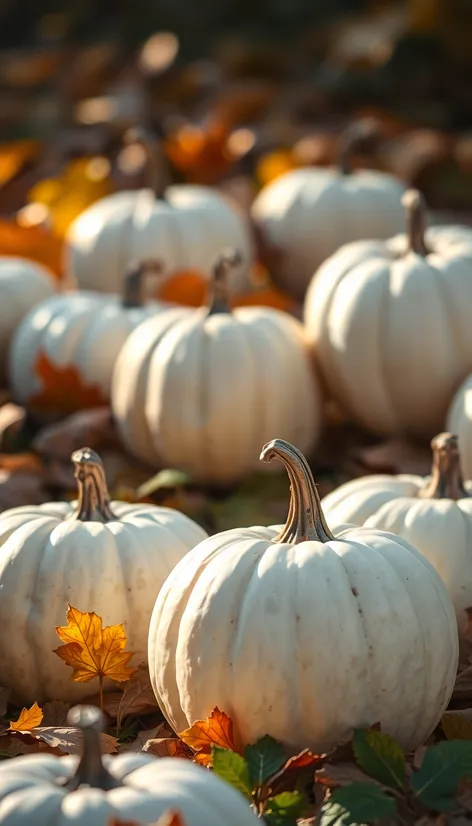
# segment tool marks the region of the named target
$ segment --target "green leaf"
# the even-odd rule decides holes
[[[354,732],[352,744],[356,759],[359,766],[365,773],[382,783],[392,788],[403,788],[405,773],[405,757],[401,748],[392,737],[379,731],[370,729],[366,730],[359,729]]]
[[[287,791],[269,799],[264,813],[264,820],[272,826],[296,826],[297,818],[301,816],[306,812],[308,805],[306,797],[303,793],[296,791],[291,792]]]
[[[256,787],[261,787],[265,780],[279,770],[286,760],[283,745],[269,735],[266,735],[254,744],[249,745],[245,748],[244,755],[248,765],[251,778]]]
[[[252,786],[249,774],[248,764],[242,756],[230,750],[212,744],[212,764],[213,772],[242,793],[247,798],[252,799]]]
[[[447,811],[456,807],[453,797],[462,778],[472,778],[472,742],[464,740],[449,740],[441,743],[429,749],[426,753],[419,771],[412,775],[412,787],[418,799],[427,807],[437,811]]]
[[[191,482],[191,477],[185,472],[175,469],[163,469],[138,487],[136,494],[137,498],[144,498],[150,496],[155,492],[162,489],[177,489],[183,487]]]
[[[369,823],[393,815],[395,811],[395,801],[376,785],[369,783],[354,783],[354,784],[334,790],[330,799],[322,808],[320,826],[327,826],[339,822],[346,826]]]

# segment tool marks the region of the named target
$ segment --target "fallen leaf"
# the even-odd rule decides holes
[[[353,763],[334,765],[325,764],[321,769],[315,770],[315,781],[320,783],[325,786],[333,787],[349,785],[356,782],[371,782],[379,786],[383,785],[377,781],[364,773]]]
[[[29,400],[28,405],[32,410],[41,412],[46,411],[52,412],[71,413],[81,409],[105,406],[107,401],[99,385],[86,384],[77,369],[74,365],[59,366],[52,363],[43,351],[39,351],[34,368],[34,373],[42,382],[42,388],[35,393]]]
[[[163,723],[148,730],[143,730],[138,733],[134,741],[128,743],[120,744],[118,749],[120,753],[124,753],[128,752],[137,753],[141,752],[149,741],[156,739],[156,736],[161,732]]]
[[[68,712],[71,708],[71,704],[58,700],[54,700],[44,704],[43,709],[43,716],[42,723],[44,727],[64,726],[66,722]]]
[[[48,425],[42,428],[33,439],[32,446],[36,451],[66,461],[70,464],[71,453],[85,444],[95,450],[117,446],[118,438],[109,406],[101,406],[93,407],[73,413],[59,422]]]
[[[326,754],[317,755],[313,753],[307,748],[297,755],[290,757],[281,768],[266,780],[264,784],[264,788],[270,791],[271,796],[275,796],[285,791],[293,791],[301,776],[306,774],[311,776],[312,772],[317,768],[322,766],[327,756]]]
[[[233,726],[233,721],[226,714],[215,707],[207,719],[195,721],[193,725],[179,734],[180,739],[194,751],[210,756],[211,754],[211,746],[216,745],[237,752],[238,750],[235,744]]]
[[[194,754],[190,748],[183,741],[175,737],[173,738],[161,738],[148,740],[143,746],[142,751],[161,757],[176,757],[193,760]]]
[[[441,727],[445,735],[448,740],[472,740],[472,709],[464,709],[445,712],[441,720]]]
[[[63,267],[62,263],[63,249],[63,243],[54,233],[41,226],[22,226],[14,219],[0,218],[0,255],[11,256],[20,256],[36,262],[46,267],[60,280],[63,276]]]
[[[28,731],[40,725],[43,718],[43,712],[36,701],[29,709],[23,708],[17,720],[18,721],[10,721],[9,730],[21,732]]]
[[[141,666],[131,677],[125,686],[121,699],[117,715],[117,727],[121,728],[124,718],[128,715],[146,713],[159,707],[153,691],[150,680],[148,666]]]
[[[61,727],[50,726],[46,727],[37,727],[28,733],[34,738],[42,741],[52,748],[57,749],[61,752],[67,754],[80,754],[82,749],[82,731],[74,727]],[[101,733],[100,738],[102,753],[107,754],[117,753],[117,749],[118,739],[105,733]]]
[[[78,682],[87,682],[95,677],[103,678],[108,677],[118,682],[127,681],[137,669],[128,664],[134,653],[124,651],[127,639],[124,629],[124,624],[120,624],[103,628],[101,618],[94,612],[82,612],[68,604],[67,616],[68,626],[55,628],[59,637],[64,644],[54,651],[63,661],[73,669],[71,680]]]

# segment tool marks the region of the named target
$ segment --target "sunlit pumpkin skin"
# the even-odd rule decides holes
[[[31,261],[17,257],[0,257],[0,385],[4,386],[7,376],[9,347],[14,333],[17,327],[30,310],[43,300],[53,295],[56,289],[53,275],[44,267]]]
[[[254,445],[277,427],[290,438],[297,438],[305,450],[311,450],[318,436],[321,419],[320,394],[304,339],[302,325],[295,319],[275,309],[252,307],[230,310],[225,279],[234,258],[223,254],[215,266],[214,291],[208,308],[173,310],[144,322],[128,339],[118,357],[112,381],[112,411],[124,444],[132,454],[156,465],[183,468],[195,479],[206,483],[231,484],[255,468]]]
[[[344,526],[333,535],[327,527],[311,472],[301,453],[287,443],[276,439],[263,448],[261,459],[278,458],[285,464],[291,484],[291,502],[286,526],[257,527],[225,531],[202,542],[176,567],[157,596],[149,631],[149,664],[152,686],[162,711],[175,730],[180,731],[198,719],[205,718],[215,705],[231,716],[244,742],[253,742],[266,733],[283,742],[294,753],[307,746],[318,754],[345,740],[355,728],[378,724],[408,750],[424,742],[440,719],[453,690],[458,658],[458,639],[454,608],[442,580],[428,561],[405,540],[384,531]]]
[[[260,822],[250,809],[248,801],[230,785],[208,771],[186,760],[171,758],[160,759],[145,753],[128,753],[115,756],[101,756],[99,733],[104,726],[103,714],[96,707],[76,706],[68,714],[67,725],[82,729],[83,738],[82,755],[78,763],[75,756],[59,757],[49,754],[33,754],[2,762],[0,766],[0,824],[23,826],[94,826],[109,826],[115,824],[156,825],[162,814],[178,811],[186,826],[256,826]]]
[[[376,433],[393,434],[409,434],[429,438],[442,429],[449,404],[458,385],[472,369],[472,325],[469,318],[472,301],[472,230],[459,227],[437,227],[424,231],[424,209],[419,193],[412,191],[403,196],[407,212],[407,233],[384,242],[366,241],[347,245],[326,261],[314,276],[305,301],[305,326],[315,357],[332,396],[362,425]]]
[[[402,230],[403,222],[401,198],[405,188],[401,182],[387,173],[365,170],[352,172],[349,160],[350,146],[343,147],[338,168],[299,168],[288,171],[263,188],[252,205],[251,215],[268,243],[280,250],[280,261],[272,275],[278,286],[299,301],[303,300],[314,271],[342,245],[365,238],[384,239]]]
[[[84,291],[57,295],[37,305],[24,319],[14,335],[10,354],[9,369],[12,390],[15,398],[38,413],[63,414],[108,403],[112,373],[117,356],[128,335],[145,319],[164,311],[166,306],[153,301],[142,305],[140,296],[136,294],[136,284],[155,262],[145,262],[138,267],[129,271],[123,296],[101,295],[95,292]]]
[[[76,700],[90,694],[90,684],[71,682],[70,671],[53,652],[58,643],[55,627],[63,625],[68,603],[82,611],[93,611],[102,617],[104,625],[124,623],[130,651],[134,651],[133,665],[146,661],[148,624],[157,592],[174,566],[190,548],[206,537],[205,531],[188,517],[173,509],[145,504],[110,502],[100,458],[88,447],[73,453],[79,497],[77,502],[52,502],[38,506],[26,506],[10,509],[0,514],[0,627],[0,684],[11,689],[26,703],[48,699]]]
[[[96,202],[72,223],[67,236],[66,270],[74,274],[80,287],[105,292],[120,292],[124,267],[143,257],[159,257],[163,264],[162,279],[181,273],[193,272],[208,277],[217,251],[228,246],[236,246],[242,252],[242,264],[233,274],[234,286],[246,283],[246,271],[253,261],[252,243],[248,223],[235,203],[211,188],[197,185],[174,185],[163,189],[161,175],[153,155],[154,150],[149,140],[143,139],[148,155],[148,168],[149,188],[137,191],[123,192],[109,196]]]
[[[466,609],[472,608],[472,567],[470,563],[472,544],[472,482],[462,482],[457,437],[449,433],[441,433],[432,440],[433,462],[431,477],[425,478],[413,475],[386,476],[376,475],[350,481],[325,497],[321,502],[329,525],[347,522],[392,532],[401,536],[417,548],[434,567],[444,581],[454,605],[460,634],[465,633],[469,623]]]
[[[459,388],[456,393],[453,399],[448,412],[446,425],[447,429],[458,436],[460,447],[460,456],[462,472],[465,479],[472,479],[472,375],[469,375]]]

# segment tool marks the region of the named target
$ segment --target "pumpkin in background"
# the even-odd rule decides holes
[[[7,377],[8,367],[8,354],[11,340],[17,327],[30,310],[45,299],[53,295],[56,289],[56,283],[52,273],[42,266],[24,258],[0,256],[0,385],[4,385]]]
[[[280,250],[280,260],[270,273],[279,287],[297,300],[302,301],[314,271],[343,244],[364,238],[384,239],[401,230],[403,222],[401,198],[405,188],[401,182],[387,173],[367,170],[351,171],[350,158],[354,146],[366,132],[365,125],[354,124],[341,138],[338,168],[300,168],[288,171],[263,188],[252,205],[252,217],[266,243]]]
[[[406,434],[430,438],[443,427],[448,406],[458,385],[472,369],[472,325],[470,321],[470,308],[472,304],[472,230],[457,226],[432,228],[425,231],[425,210],[420,194],[412,189],[403,196],[406,211],[407,233],[385,241],[364,241],[346,245],[324,263],[315,275],[306,297],[305,320],[307,335],[313,346],[316,359],[331,394],[362,425],[375,433]]]
[[[142,283],[145,275],[160,272],[160,263],[155,261],[144,261],[127,272],[121,297],[84,291],[58,295],[36,306],[24,319],[15,333],[11,347],[9,368],[11,385],[15,399],[39,414],[58,415],[108,403],[113,368],[119,351],[130,332],[143,320],[164,310],[166,306],[153,301],[145,305],[142,301]]]
[[[252,244],[248,225],[236,204],[209,187],[190,185],[163,186],[163,158],[159,143],[143,133],[137,132],[130,138],[141,144],[146,152],[148,189],[121,192],[99,200],[81,214],[70,226],[67,238],[66,269],[75,275],[81,288],[107,292],[120,292],[124,266],[139,258],[157,256],[162,260],[164,281],[168,278],[176,279],[169,301],[180,301],[180,297],[197,290],[208,278],[216,251],[228,245],[235,246],[243,252],[245,265],[250,266],[252,258]],[[235,283],[246,284],[246,274],[241,267],[234,275]]]
[[[175,758],[159,758],[143,753],[128,753],[115,756],[101,756],[100,732],[105,726],[104,715],[95,706],[76,706],[68,713],[67,724],[82,729],[82,753],[78,762],[76,756],[58,757],[51,754],[33,754],[1,762],[0,767],[0,824],[43,826],[109,826],[113,823],[131,823],[137,826],[157,825],[159,817],[170,810],[181,814],[186,826],[256,826],[260,822],[252,812],[247,801],[238,791],[215,775],[189,761]]]
[[[57,647],[56,626],[63,624],[68,602],[83,611],[94,611],[102,617],[104,626],[124,622],[135,666],[147,659],[147,635],[150,616],[156,596],[167,575],[189,549],[206,537],[205,531],[188,517],[173,509],[145,504],[110,502],[101,458],[92,449],[84,448],[72,454],[78,488],[78,502],[52,502],[37,506],[21,506],[0,513],[0,628],[0,685],[11,688],[25,703],[47,699],[75,700],[90,694],[90,686],[70,681],[70,671],[52,650]]]
[[[435,568],[445,583],[454,605],[460,632],[466,632],[468,623],[466,609],[472,608],[472,483],[462,481],[457,436],[442,432],[431,441],[433,456],[431,475],[428,479],[412,475],[374,475],[350,481],[326,496],[322,501],[325,516],[329,524],[335,525],[344,522],[390,531],[401,536],[417,548]]]
[[[458,658],[458,639],[454,609],[443,582],[428,561],[403,539],[386,532],[345,526],[332,534],[325,522],[316,487],[306,460],[296,448],[278,438],[263,447],[261,460],[279,459],[285,465],[291,485],[291,498],[286,527],[276,526],[229,530],[206,539],[176,566],[158,595],[150,624],[148,657],[152,686],[164,715],[176,731],[181,731],[217,706],[231,717],[245,744],[268,733],[294,752],[309,746],[315,753],[325,752],[349,736],[354,728],[378,723],[407,750],[424,742],[440,720],[453,690]]]
[[[277,427],[287,438],[297,439],[306,451],[316,443],[321,419],[321,399],[304,339],[302,325],[293,317],[274,309],[253,307],[230,310],[226,280],[230,269],[238,264],[239,256],[232,251],[221,255],[215,265],[209,305],[195,310],[180,308],[150,319],[138,327],[124,345],[117,360],[112,383],[112,411],[126,448],[137,457],[156,465],[183,468],[195,479],[206,483],[231,484],[255,468],[254,447]]]
[[[457,434],[461,448],[460,453],[460,457],[462,472],[466,479],[472,479],[472,375],[469,375],[456,392],[448,412],[446,426],[449,431]]]

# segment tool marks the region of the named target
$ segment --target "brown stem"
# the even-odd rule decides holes
[[[460,468],[460,456],[457,436],[446,432],[434,437],[431,443],[433,454],[431,474],[431,478],[418,495],[420,498],[435,499],[449,499],[456,500],[469,497],[470,495],[464,486]]]
[[[148,275],[158,275],[162,273],[163,267],[162,261],[155,259],[149,259],[130,265],[126,273],[123,284],[122,303],[123,308],[129,309],[143,306],[143,280]]]
[[[169,172],[161,141],[157,136],[152,134],[144,128],[140,127],[128,130],[124,137],[124,141],[127,145],[134,144],[140,145],[144,150],[146,159],[145,170],[146,184],[154,193],[157,200],[166,201],[166,190],[169,184]]]
[[[117,517],[113,513],[110,507],[110,500],[102,462],[98,454],[90,448],[85,447],[76,451],[72,454],[71,459],[75,466],[75,475],[78,485],[78,505],[76,511],[71,515],[71,519],[82,521],[94,521],[101,522],[116,521]]]
[[[419,191],[412,189],[404,193],[402,197],[402,203],[405,208],[406,218],[407,252],[411,252],[424,257],[430,253],[425,241],[426,223],[426,207],[424,199]]]
[[[283,463],[289,476],[291,495],[288,517],[284,529],[274,542],[285,542],[296,544],[306,541],[315,541],[326,542],[335,538],[327,525],[322,509],[319,495],[309,466],[305,458],[299,450],[284,440],[275,439],[265,445],[260,455],[261,461],[268,462],[275,458]]]
[[[104,726],[104,714],[94,706],[79,705],[71,708],[67,716],[67,723],[82,730],[83,741],[81,758],[74,774],[65,784],[69,791],[75,791],[81,786],[85,785],[107,791],[120,786],[120,782],[113,777],[105,767],[102,761],[100,738],[100,734]]]
[[[214,264],[211,278],[207,304],[208,304],[208,316],[220,313],[231,313],[229,297],[229,290],[227,282],[227,277],[230,270],[240,265],[242,261],[240,253],[233,249],[229,249],[222,252],[217,258]]]
[[[348,126],[341,134],[338,145],[337,162],[338,169],[342,175],[349,175],[353,172],[351,162],[353,153],[359,144],[378,135],[378,126],[374,119],[365,118]]]

